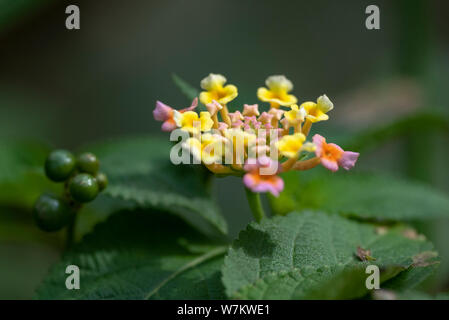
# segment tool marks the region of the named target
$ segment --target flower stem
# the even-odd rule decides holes
[[[245,187],[246,194],[249,205],[256,222],[260,222],[265,216],[264,210],[262,206],[259,193],[252,192],[251,190]]]

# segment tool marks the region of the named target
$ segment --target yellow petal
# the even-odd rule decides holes
[[[236,86],[229,84],[231,85],[226,85],[222,90],[222,91],[219,96],[218,102],[225,105],[226,104],[235,99],[238,95],[238,91]]]
[[[316,148],[315,144],[314,144],[310,142],[306,142],[306,144],[305,142],[301,148],[301,150],[308,152],[313,152],[317,149]]]
[[[212,127],[214,123],[209,112],[205,111],[204,111],[200,113],[201,131],[209,131]]]
[[[293,135],[287,135],[283,137],[282,138],[282,139],[276,142],[276,145],[281,155],[291,158],[296,157],[302,146],[306,138],[305,137],[302,133],[297,133]]]
[[[214,100],[215,96],[213,94],[206,91],[202,91],[204,92],[201,92],[199,98],[201,103],[205,105],[209,104]]]
[[[274,75],[269,77],[268,77],[265,82],[267,87],[272,91],[283,91],[288,92],[292,90],[293,86],[292,82],[283,75]]]
[[[182,128],[180,129],[187,131],[191,133],[195,133],[198,132],[201,127],[201,122],[199,118],[197,113],[193,111],[186,111],[188,112],[180,113],[178,112],[174,114],[176,124]]]
[[[201,81],[201,88],[208,91],[214,90],[217,88],[221,88],[225,84],[227,80],[226,79],[223,75],[210,73],[209,76],[208,76]]]
[[[262,100],[260,101],[269,102],[271,98],[272,100],[272,95],[270,91],[267,88],[263,87],[259,87],[257,93],[258,99]]]
[[[326,113],[334,108],[333,104],[329,98],[325,95],[321,95],[317,100],[317,103],[319,108],[322,112]]]
[[[272,91],[267,89],[263,87],[262,87],[258,89],[257,95],[260,100],[264,102],[268,102],[284,106],[289,106],[296,103],[297,101],[296,97],[293,95],[289,95],[285,90],[283,91]]]

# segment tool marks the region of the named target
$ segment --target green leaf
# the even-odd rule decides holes
[[[207,233],[211,227],[223,234],[227,233],[227,225],[218,208],[212,199],[208,185],[209,175],[202,166],[184,165],[173,165],[170,161],[170,142],[152,137],[137,137],[135,138],[121,139],[90,146],[82,150],[94,152],[101,161],[101,170],[107,174],[109,181],[109,185],[104,194],[112,198],[124,200],[124,208],[155,208],[176,214]]]
[[[0,188],[2,191],[0,194],[0,204],[4,206],[9,206],[23,208],[30,208],[33,203],[42,191],[50,189],[54,189],[57,185],[48,181],[45,177],[43,170],[45,159],[49,151],[49,147],[43,144],[29,141],[12,141],[0,140]]]
[[[379,221],[408,221],[433,219],[443,217],[449,217],[449,197],[443,193],[423,184],[372,174],[365,174],[348,172],[336,173],[324,172],[289,172],[282,175],[285,182],[285,189],[278,198],[270,197],[270,203],[274,213],[282,215],[294,210],[311,209],[317,209],[332,213],[364,219],[371,219]]]
[[[84,240],[64,255],[61,262],[52,267],[51,271],[37,291],[37,299],[220,299],[224,298],[224,290],[220,280],[220,270],[227,247],[215,245],[175,216],[162,212],[124,211],[111,216],[107,222],[97,225],[94,232],[85,237]],[[80,270],[80,290],[67,290],[65,286],[67,275],[64,271],[68,265],[77,265]],[[205,251],[190,250],[188,243],[209,244],[209,250]]]
[[[284,217],[278,216],[271,219],[264,219],[260,224],[252,223],[241,233],[228,252],[223,269],[223,281],[228,297],[240,299],[304,299],[319,298],[346,299],[363,297],[368,291],[365,286],[366,274],[363,274],[366,266],[370,264],[378,265],[381,271],[381,283],[393,277],[401,271],[413,268],[414,258],[425,252],[431,251],[433,247],[431,243],[420,238],[412,239],[403,236],[401,228],[396,227],[381,233],[372,225],[349,220],[335,215],[307,211],[302,213],[293,212]],[[358,246],[369,251],[376,261],[362,261],[356,255]]]
[[[426,279],[433,274],[434,274],[440,265],[439,260],[435,252],[432,251],[428,252],[424,252],[421,254],[414,257],[412,267],[409,268],[396,277],[388,281],[383,284],[383,288],[387,289],[396,290],[410,290],[416,287]]]
[[[180,90],[187,98],[190,102],[195,98],[199,96],[200,91],[188,83],[176,74],[172,74],[172,78],[175,84]]]

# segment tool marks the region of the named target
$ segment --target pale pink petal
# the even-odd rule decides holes
[[[232,122],[232,128],[241,128],[243,126],[243,122],[240,120],[236,120],[238,121]]]
[[[259,117],[258,120],[263,123],[265,123],[263,124],[269,123],[271,122],[274,115],[272,114],[270,114],[264,111]]]
[[[166,132],[170,132],[174,130],[177,127],[175,122],[171,119],[168,120],[163,122],[162,127],[162,131]]]
[[[282,192],[284,188],[284,182],[281,177],[276,176],[275,179],[275,181],[273,181],[272,186],[273,188],[271,192],[275,197],[278,197],[281,191]]]
[[[247,159],[244,166],[244,170],[247,172],[253,172],[258,170],[259,168],[259,164],[257,160],[258,159],[250,158],[248,159]]]
[[[223,122],[219,122],[218,130],[222,131],[228,128],[228,125],[227,124]]]
[[[339,169],[337,161],[330,160],[325,158],[321,158],[321,164],[326,168],[331,171],[335,172]]]
[[[243,181],[246,187],[257,193],[263,193],[268,192],[272,193],[277,198],[282,191],[284,187],[284,182],[280,177],[276,176],[271,180],[262,180],[258,181],[250,174],[245,174]]]
[[[243,113],[244,116],[259,116],[260,112],[259,114],[258,105],[256,104],[252,105],[244,104],[244,108]]]
[[[256,122],[254,123],[253,124],[254,129],[258,130],[261,126],[263,124],[259,122]]]
[[[231,120],[231,122],[235,122],[243,120],[243,115],[239,112],[241,111],[234,111],[236,112],[229,113],[229,116]]]
[[[253,192],[262,193],[269,192],[273,194],[273,195],[277,197],[279,194],[279,193],[276,189],[270,182],[266,181],[261,181],[263,182],[259,182],[258,184],[254,186],[252,190]]]
[[[345,151],[342,155],[338,162],[340,166],[347,170],[353,168],[359,156],[359,153],[355,152],[347,151]]]
[[[195,109],[198,105],[198,99],[199,98],[195,97],[192,102],[190,107],[185,109],[187,110],[185,111],[191,111]]]
[[[212,102],[206,105],[206,107],[208,111],[212,116],[216,114],[217,112],[223,108],[217,101],[213,100],[212,101]]]
[[[244,175],[243,180],[244,185],[249,189],[252,189],[250,190],[254,191],[253,188],[255,188],[256,184],[256,180],[252,174],[248,173]]]
[[[247,125],[251,124],[257,121],[256,117],[254,116],[245,116],[244,118],[246,126]]]
[[[263,173],[270,175],[274,174],[279,173],[282,167],[278,161],[274,160],[267,156],[263,156],[258,158],[258,164],[259,168],[264,168],[268,170],[266,170],[260,171],[260,174],[265,174]]]
[[[258,163],[260,167],[270,167],[273,163],[273,161],[270,157],[266,156],[261,156],[263,157],[258,158]]]
[[[155,120],[160,121],[164,121],[168,119],[171,115],[173,111],[174,110],[170,107],[159,101],[158,102],[157,100],[155,109],[153,111],[153,115]]]
[[[316,147],[315,153],[317,157],[321,157],[322,155],[322,146],[324,142],[325,144],[325,138],[318,134],[315,134],[312,139],[312,140]]]
[[[280,109],[272,108],[268,111],[270,112],[268,113],[273,115],[275,119],[280,120],[285,111]]]

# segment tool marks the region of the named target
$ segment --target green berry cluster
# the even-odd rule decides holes
[[[43,230],[48,232],[57,231],[68,225],[83,203],[92,202],[97,196],[97,195],[107,187],[108,181],[107,176],[103,173],[99,172],[99,162],[96,156],[91,153],[83,153],[76,157],[70,152],[65,150],[55,150],[48,155],[45,164],[45,173],[48,178],[55,182],[64,183],[64,193],[61,197],[51,194],[44,194],[39,197],[34,206],[33,215],[37,225]]]

